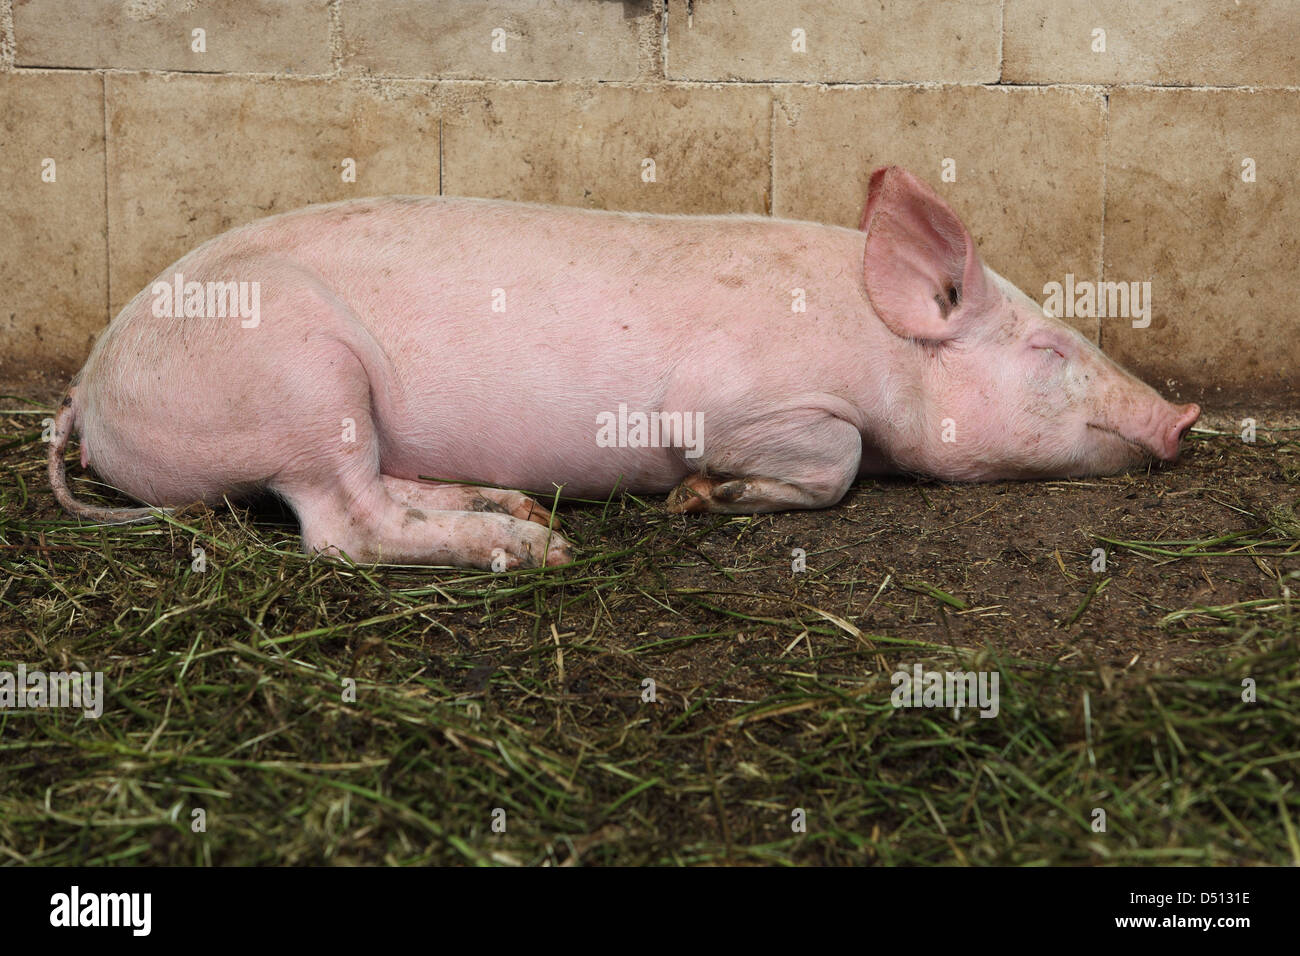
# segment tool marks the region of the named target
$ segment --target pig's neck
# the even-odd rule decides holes
[[[902,339],[891,332],[874,312],[866,291],[864,272],[865,234],[857,230],[819,226],[820,233],[809,246],[812,256],[803,262],[809,285],[807,321],[789,323],[788,331],[765,337],[764,347],[783,365],[781,376],[790,395],[806,394],[809,383],[828,396],[828,411],[855,424],[862,438],[861,475],[899,473],[896,455],[908,460],[921,441],[929,395],[934,391],[935,359],[922,345]]]

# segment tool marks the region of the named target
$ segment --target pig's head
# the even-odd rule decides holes
[[[954,211],[925,184],[901,168],[887,167],[873,173],[862,228],[866,235],[864,266],[866,290],[874,312],[910,355],[887,371],[890,433],[880,436],[881,450],[901,468],[952,480],[1078,476],[1111,473],[1153,459],[1175,461],[1181,439],[1200,414],[1196,404],[1174,405],[1110,360],[1094,345],[1063,322],[1045,315],[1035,302],[981,262],[971,236]]]

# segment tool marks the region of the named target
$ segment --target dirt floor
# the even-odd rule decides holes
[[[1203,648],[1202,640],[1159,626],[1162,615],[1193,605],[1219,605],[1273,596],[1280,574],[1300,567],[1300,553],[1272,562],[1257,558],[1185,560],[1138,552],[1109,542],[1186,542],[1265,527],[1273,509],[1300,510],[1300,457],[1293,451],[1276,459],[1226,438],[1192,440],[1180,464],[1143,473],[1091,480],[951,485],[902,478],[859,483],[839,507],[823,513],[790,513],[728,522],[696,545],[708,564],[727,569],[743,590],[790,597],[831,610],[865,630],[962,646],[992,646],[1018,657],[1164,670],[1187,665]],[[667,571],[668,580],[679,586],[707,586],[697,573]],[[791,574],[792,548],[806,549],[808,573]],[[1093,571],[1097,547],[1107,549],[1104,572]],[[925,596],[931,586],[957,599],[951,603]],[[1207,427],[1229,430],[1227,419],[1211,415]],[[747,608],[759,616],[773,608],[758,599]],[[895,586],[876,596],[886,578]]]
[[[668,639],[693,624],[702,631],[718,625],[716,614],[665,614],[653,599],[653,587],[726,593],[728,610],[754,616],[755,627],[737,630],[737,643],[763,635],[762,622],[798,602],[828,611],[866,631],[959,647],[985,646],[1028,659],[1164,671],[1195,665],[1205,640],[1161,625],[1161,617],[1193,605],[1221,605],[1272,597],[1283,572],[1300,569],[1300,552],[1273,559],[1216,554],[1213,560],[1144,553],[1115,542],[1148,542],[1176,552],[1184,543],[1267,529],[1278,512],[1300,515],[1300,457],[1294,444],[1278,446],[1271,442],[1292,432],[1269,432],[1253,447],[1236,438],[1244,412],[1206,414],[1178,464],[1139,473],[1089,480],[950,485],[911,477],[862,481],[832,510],[730,518],[670,517],[654,500],[642,523],[613,528],[623,537],[592,542],[597,549],[680,545],[685,560],[667,563],[641,584],[647,593],[603,605],[601,626],[628,631],[638,640]],[[696,672],[692,682],[705,682],[720,668],[697,649],[683,650],[681,664]],[[561,508],[566,525],[582,545],[589,511]],[[1267,426],[1297,429],[1300,417],[1274,414]],[[806,571],[793,571],[794,549],[803,549]],[[1106,549],[1104,571],[1098,561],[1098,548]],[[708,593],[701,593],[698,608],[708,606]],[[1232,551],[1230,542],[1211,551]],[[471,614],[460,623],[474,628]]]
[[[62,715],[8,719],[0,762],[18,783],[0,802],[0,845],[25,862],[606,862],[1297,862],[1296,613],[1290,598],[1300,584],[1300,416],[1267,410],[1207,412],[1177,465],[1097,480],[953,485],[908,478],[862,482],[833,510],[745,517],[668,515],[657,498],[558,509],[579,558],[571,568],[497,575],[417,568],[346,568],[298,556],[294,520],[273,503],[123,529],[81,527],[58,512],[44,482],[39,407],[6,398],[0,453],[0,663],[53,666],[79,660],[109,670],[121,720],[77,723]],[[1003,720],[904,720],[889,705],[889,674],[922,659],[1005,673]],[[171,810],[201,793],[221,807],[226,827],[197,846]],[[1276,675],[1269,709],[1248,711],[1237,701],[1242,675]],[[496,804],[525,820],[494,843],[483,822]],[[1087,824],[1096,806],[1109,806],[1120,843],[1103,843]],[[788,808],[813,805],[821,831],[789,834]],[[340,677],[360,680],[368,695],[357,705],[337,701]],[[190,573],[194,546],[203,545],[212,569]],[[1257,418],[1258,441],[1242,442],[1240,420]],[[655,681],[658,707],[645,709],[645,680]],[[807,570],[791,569],[800,548]]]

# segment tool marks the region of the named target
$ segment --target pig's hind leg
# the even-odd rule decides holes
[[[383,474],[382,480],[390,495],[405,506],[427,510],[441,510],[500,513],[547,526],[558,526],[558,520],[553,519],[551,513],[533,499],[519,492],[487,487],[445,483],[432,483],[396,478]]]
[[[569,542],[548,526],[549,514],[518,493],[418,483],[381,474],[380,439],[373,408],[383,397],[366,365],[377,368],[381,359],[367,350],[365,340],[355,334],[347,345],[332,341],[310,343],[311,362],[283,369],[276,380],[276,406],[310,411],[293,418],[291,428],[263,436],[261,444],[273,448],[282,465],[265,485],[289,504],[301,522],[304,550],[334,556],[343,553],[359,563],[435,564],[501,570],[568,563]],[[335,329],[347,333],[346,318],[333,317]]]
[[[861,457],[861,438],[854,425],[828,414],[802,410],[760,422],[747,422],[708,436],[701,470],[685,479],[669,496],[667,506],[671,513],[697,513],[704,512],[742,514],[828,507],[838,502],[855,480]]]
[[[393,483],[412,484],[375,473],[369,479],[332,481],[323,485],[316,482],[299,487],[281,484],[275,490],[288,501],[301,520],[304,550],[335,556],[342,553],[361,563],[434,564],[500,570],[567,563],[571,560],[568,541],[545,524],[493,510],[477,511],[413,506],[418,499],[400,487],[396,495],[390,489]],[[445,495],[424,496],[426,505],[458,504]]]

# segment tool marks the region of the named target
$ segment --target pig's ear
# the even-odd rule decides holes
[[[864,261],[865,285],[873,309],[892,332],[906,338],[935,341],[949,340],[969,330],[996,302],[996,292],[990,288],[971,236],[954,211],[924,183],[900,167],[883,167],[872,173],[867,203],[860,228],[867,233]]]

